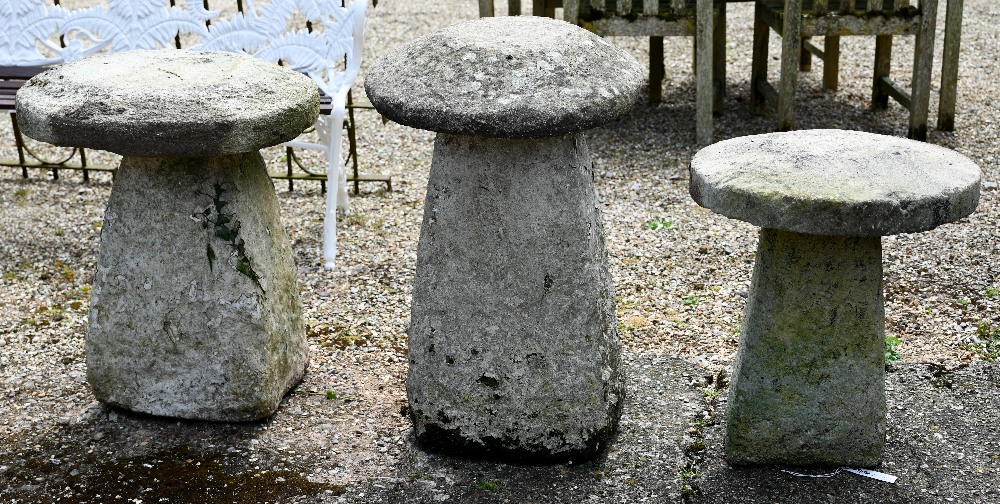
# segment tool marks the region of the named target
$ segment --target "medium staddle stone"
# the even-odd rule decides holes
[[[407,392],[417,438],[425,447],[453,453],[528,462],[579,460],[597,455],[614,431],[620,418],[624,389],[612,285],[589,152],[580,131],[616,119],[635,103],[642,80],[642,69],[632,57],[587,31],[560,21],[520,16],[478,19],[457,25],[395,49],[375,63],[366,78],[366,89],[374,106],[388,119],[437,132],[417,259],[409,336],[409,370]]]
[[[922,231],[965,217],[977,207],[981,175],[977,166],[964,156],[941,147],[905,139],[852,131],[814,130],[741,137],[721,142],[699,151],[691,161],[691,196],[700,204],[722,214],[762,226],[751,287],[730,391],[725,449],[728,462],[739,464],[877,466],[885,449],[886,405],[884,386],[884,316],[880,235]]]
[[[275,193],[258,149],[292,139],[315,121],[319,107],[317,88],[307,77],[265,61],[233,53],[156,50],[107,54],[60,66],[31,79],[16,95],[19,124],[28,136],[59,145],[105,149],[124,155],[114,183],[104,221],[87,336],[88,379],[99,401],[154,415],[221,421],[249,421],[273,414],[284,395],[302,378],[309,357],[290,246],[280,221]]]

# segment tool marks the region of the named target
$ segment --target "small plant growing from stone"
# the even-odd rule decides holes
[[[264,290],[260,282],[261,278],[254,270],[247,255],[244,241],[239,235],[241,224],[232,213],[226,211],[225,207],[230,203],[222,198],[226,189],[217,182],[214,186],[214,196],[201,193],[212,198],[212,205],[201,212],[202,226],[207,229],[210,224],[213,226],[214,236],[226,242],[231,248],[231,254],[235,260],[235,268],[238,272],[247,277],[263,292]],[[206,245],[206,255],[210,268],[213,269],[217,255],[209,241]],[[213,218],[213,209],[215,210]]]
[[[886,336],[884,342],[885,342],[884,359],[886,365],[891,365],[899,361],[901,357],[900,353],[898,352],[896,348],[901,342],[896,336]]]
[[[986,288],[985,295],[988,298],[995,298],[999,296],[1000,296],[1000,289],[992,287]]]
[[[967,298],[961,298],[957,300],[956,299],[956,303],[961,306],[967,306],[971,304],[971,300]]]

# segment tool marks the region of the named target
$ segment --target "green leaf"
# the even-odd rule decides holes
[[[210,267],[210,271],[214,271],[214,262],[216,258],[216,255],[211,245],[212,244],[206,244],[207,248],[206,252]]]

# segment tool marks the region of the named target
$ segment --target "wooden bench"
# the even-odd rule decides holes
[[[348,0],[310,4],[311,12],[300,12],[292,0],[250,1],[238,0],[227,5],[229,13],[209,10],[209,1],[147,0],[143,1],[109,0],[108,5],[76,10],[60,7],[60,0],[21,0],[15,15],[0,19],[0,31],[11,35],[7,40],[0,39],[0,110],[7,110],[11,117],[17,152],[17,159],[0,159],[0,166],[20,167],[26,179],[29,168],[49,169],[56,180],[60,169],[81,169],[84,181],[89,180],[89,171],[114,171],[113,167],[89,165],[85,151],[75,148],[61,159],[51,159],[34,151],[25,143],[18,127],[14,110],[16,90],[28,79],[55,64],[77,60],[98,52],[113,52],[143,48],[185,48],[241,52],[280,63],[310,76],[321,91],[321,116],[315,126],[320,143],[294,142],[286,143],[286,164],[284,173],[270,173],[273,178],[287,180],[289,191],[296,180],[316,180],[326,189],[327,173],[332,168],[341,174],[337,189],[351,181],[356,194],[362,181],[383,182],[391,191],[391,179],[387,176],[358,174],[354,109],[372,107],[355,105],[349,90],[360,68],[367,1]],[[294,148],[314,148],[325,152],[326,169],[309,168],[303,164]],[[351,166],[351,177],[345,176],[340,158],[341,124],[346,125],[348,144],[347,161]],[[337,204],[346,209],[346,194],[342,191]]]
[[[908,137],[922,140],[926,139],[937,0],[914,0],[756,0],[751,85],[751,105],[756,113],[762,113],[765,103],[776,110],[778,131],[790,130],[795,128],[794,114],[795,92],[798,71],[804,67],[808,70],[812,54],[824,62],[823,86],[828,89],[837,89],[841,36],[874,36],[876,41],[872,91],[872,109],[886,109],[890,97],[910,112]],[[893,36],[915,36],[914,57],[909,92],[889,76]],[[782,37],[779,85],[775,86],[767,81],[768,40],[771,29]],[[819,48],[807,40],[814,36],[824,36],[824,48]],[[785,23],[788,18],[800,21]]]

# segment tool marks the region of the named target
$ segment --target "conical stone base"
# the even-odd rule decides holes
[[[102,230],[100,256],[95,277],[86,346],[89,381],[97,398],[108,404],[155,415],[221,421],[253,420],[273,414],[284,394],[301,379],[308,360],[302,314],[290,245],[280,221],[277,199],[259,153],[251,153],[204,158],[165,158],[125,157],[117,173]]]
[[[727,461],[737,464],[872,466],[879,464],[885,447],[886,403],[884,388],[884,310],[880,239],[819,236],[762,228],[754,271],[730,392],[725,448]]]
[[[528,462],[574,460],[594,456],[611,436],[620,416],[624,390],[612,282],[608,269],[603,229],[593,185],[592,163],[582,134],[535,140],[492,139],[437,134],[417,259],[409,334],[409,370],[407,392],[417,438],[426,447],[451,453]]]

